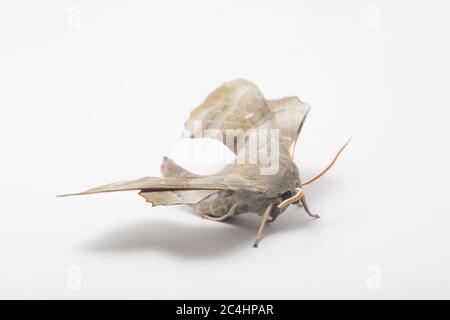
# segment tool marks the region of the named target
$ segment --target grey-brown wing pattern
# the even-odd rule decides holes
[[[223,143],[239,156],[244,151],[249,149],[248,142],[248,137],[250,133],[257,134],[263,134],[267,133],[268,136],[263,139],[261,135],[258,141],[258,149],[267,148],[270,153],[271,148],[266,145],[278,137],[275,132],[280,129],[273,113],[268,106],[264,97],[257,87],[250,81],[238,79],[224,84],[212,92],[200,106],[193,110],[189,119],[185,124],[185,137],[196,138],[204,137],[216,139]],[[279,153],[289,155],[288,147],[278,138]]]
[[[59,195],[61,196],[82,195],[108,192],[125,191],[131,191],[135,190],[144,191],[163,191],[186,190],[214,190],[218,191],[246,189],[257,192],[261,192],[265,191],[255,184],[249,184],[246,178],[235,174],[228,174],[221,176],[183,177],[168,177],[164,178],[152,177],[147,177],[136,180],[115,182],[90,189],[86,191],[78,193]]]
[[[275,116],[279,128],[280,128],[283,141],[288,149],[292,160],[294,152],[298,137],[308,113],[311,107],[307,104],[303,103],[298,97],[287,97],[276,100],[267,100],[267,104]]]

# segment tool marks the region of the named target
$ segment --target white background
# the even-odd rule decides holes
[[[0,3],[0,197],[0,298],[450,298],[450,223],[449,194],[450,22],[448,1],[249,1],[67,1],[8,1]],[[312,222],[302,209],[293,207],[266,229],[259,249],[251,248],[260,219],[246,214],[224,224],[203,220],[184,207],[151,207],[133,192],[73,198],[54,198],[57,193],[74,192],[111,181],[159,175],[161,157],[173,154],[183,123],[190,113],[215,87],[236,77],[254,81],[268,99],[296,95],[313,106],[304,127],[296,151],[296,161],[305,179],[324,167],[341,144],[351,135],[354,140],[333,169],[323,178],[305,189],[311,208],[323,218]]]

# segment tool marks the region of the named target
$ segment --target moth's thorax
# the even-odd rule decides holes
[[[281,195],[290,192],[295,193],[295,188],[300,187],[301,185],[299,175],[299,171],[295,163],[291,159],[285,158],[280,158],[278,170],[272,174],[265,174],[261,167],[257,165],[246,164],[236,165],[231,165],[224,171],[227,173],[233,173],[242,176],[247,181],[256,185],[263,187],[261,195],[262,198],[277,198]]]
[[[289,159],[285,158],[280,160],[280,164],[279,169],[277,173],[271,176],[270,175],[266,177],[267,189],[264,196],[271,197],[276,197],[285,193],[290,192],[294,193],[297,187],[301,186],[299,171],[295,163]]]
[[[237,165],[231,165],[225,169],[223,173],[234,175],[241,175],[248,182],[265,187],[263,192],[250,191],[245,189],[232,191],[225,191],[214,194],[193,206],[196,211],[200,214],[206,214],[214,216],[222,216],[226,214],[233,205],[237,205],[235,214],[237,215],[246,212],[255,212],[261,215],[270,204],[277,204],[295,192],[295,188],[300,186],[299,172],[295,163],[287,159],[280,163],[279,169],[276,174],[270,175],[263,175],[258,165],[251,165],[247,164]],[[275,205],[273,209],[272,216],[280,214],[283,210],[278,209]]]

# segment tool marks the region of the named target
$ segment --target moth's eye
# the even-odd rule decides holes
[[[292,193],[289,191],[286,192],[281,195],[281,196],[283,200],[285,200],[292,197]]]

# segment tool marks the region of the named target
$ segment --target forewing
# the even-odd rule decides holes
[[[247,138],[250,133],[257,132],[264,135],[266,131],[270,138],[259,140],[265,143],[264,141],[270,141],[272,130],[279,130],[278,125],[262,94],[254,84],[246,80],[239,79],[224,84],[211,93],[201,105],[194,110],[185,125],[185,132],[183,136],[193,138],[211,138],[216,139],[225,144],[237,155],[249,148]],[[283,143],[278,147],[281,154],[289,152]],[[261,144],[257,147],[261,148]]]
[[[294,153],[295,147],[300,132],[307,115],[311,107],[307,104],[303,103],[298,97],[287,97],[277,100],[268,100],[267,103],[269,107],[275,116],[277,122],[281,132],[283,142],[287,147],[292,160]]]
[[[196,204],[207,197],[219,191],[215,190],[178,190],[174,191],[165,191],[161,192],[157,191],[156,192],[150,191],[142,191],[138,194],[142,196],[149,202],[154,206],[165,205],[192,204]]]
[[[80,193],[59,195],[62,196],[66,196],[92,194],[98,193],[124,191],[131,191],[135,190],[144,191],[165,191],[188,190],[212,190],[216,191],[233,190],[238,190],[242,189],[259,192],[263,191],[258,185],[250,183],[248,180],[241,176],[236,174],[229,174],[223,175],[197,177],[169,177],[165,178],[149,177],[131,181],[122,181],[99,186]]]

